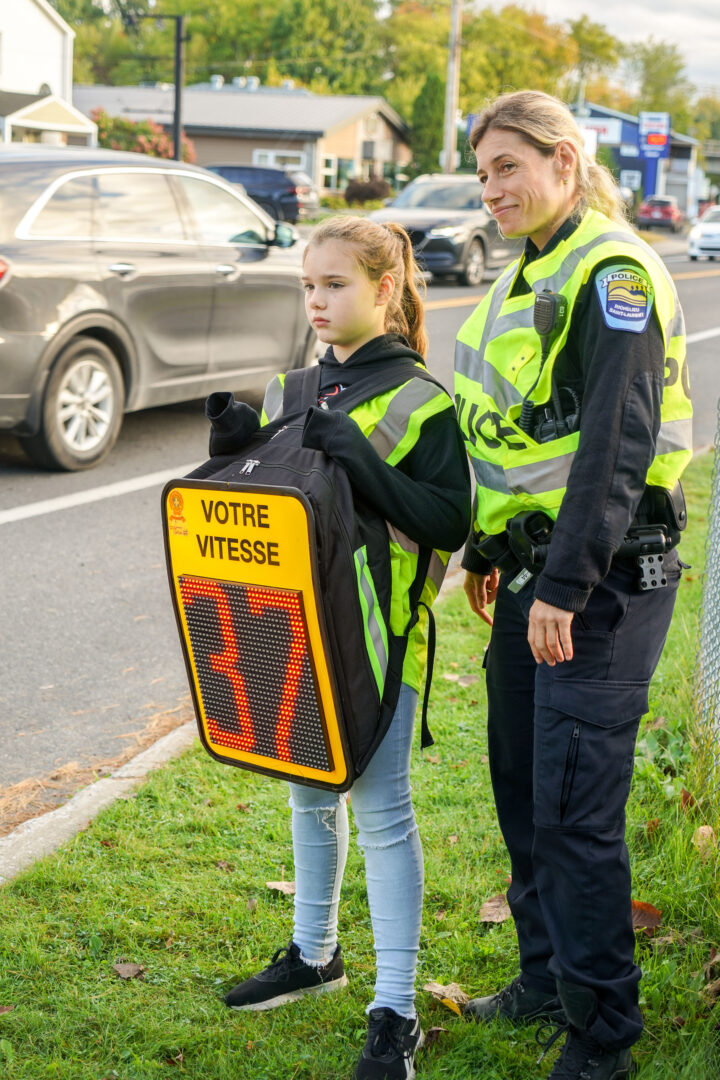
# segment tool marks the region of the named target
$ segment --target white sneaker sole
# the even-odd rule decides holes
[[[262,1002],[230,1007],[233,1011],[267,1011],[281,1006],[292,1001],[298,1000],[307,995],[318,995],[344,988],[348,982],[347,976],[344,975],[338,979],[320,984],[316,986],[301,989],[277,996]]]

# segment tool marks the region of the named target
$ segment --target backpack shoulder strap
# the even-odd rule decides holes
[[[400,357],[395,361],[391,361],[379,372],[349,388],[328,404],[329,408],[350,412],[367,401],[401,385],[413,378],[417,378],[434,383],[442,390],[447,393],[441,383],[425,369],[420,367],[413,361],[405,357]]]
[[[316,404],[320,385],[320,368],[318,364],[311,367],[291,370],[285,376],[283,391],[283,413],[287,414],[303,412]]]

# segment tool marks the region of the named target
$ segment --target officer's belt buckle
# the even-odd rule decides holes
[[[639,585],[641,591],[650,591],[667,586],[668,582],[664,571],[662,554],[650,554],[637,556],[637,564],[640,572]]]

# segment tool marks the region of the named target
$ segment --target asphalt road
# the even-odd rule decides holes
[[[160,473],[178,477],[206,456],[207,430],[200,402],[126,416],[119,443],[106,463],[86,474],[43,473],[29,463],[12,438],[0,435],[0,541],[3,561],[2,618],[3,636],[0,690],[0,789],[32,777],[43,777],[71,761],[84,763],[116,757],[151,719],[188,702],[187,685],[168,593],[159,516]],[[682,255],[670,255],[666,261],[677,282],[687,321],[692,392],[696,410],[695,443],[698,450],[711,445],[715,436],[720,379],[720,263],[691,263]],[[428,327],[431,339],[430,369],[450,388],[452,384],[453,340],[458,327],[486,288],[474,290],[439,283],[428,290]]]

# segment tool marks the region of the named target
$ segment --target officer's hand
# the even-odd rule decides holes
[[[528,640],[536,663],[547,662],[551,667],[557,662],[573,659],[573,649],[570,629],[574,613],[548,604],[536,598],[529,611]]]
[[[499,582],[499,571],[495,567],[489,575],[477,574],[467,571],[465,578],[464,587],[471,610],[490,626],[493,626],[493,618],[485,608],[495,601]]]

